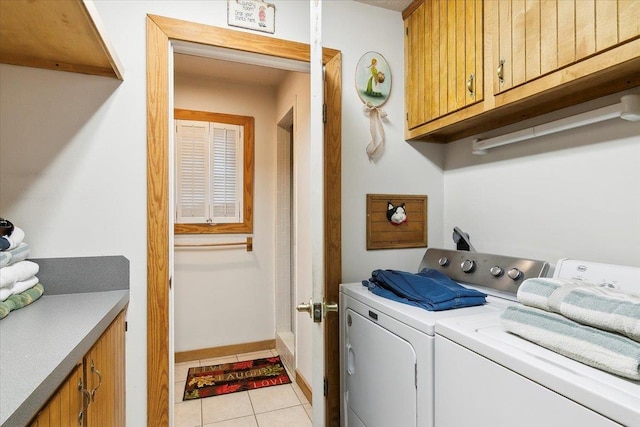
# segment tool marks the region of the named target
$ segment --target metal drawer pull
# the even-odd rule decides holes
[[[475,97],[474,84],[474,74],[472,73],[467,81],[467,88],[471,97]]]
[[[504,68],[505,60],[503,59],[501,59],[499,65],[497,69],[497,74],[499,81],[501,85],[504,84]]]
[[[85,414],[87,410],[91,403],[91,394],[84,388],[82,378],[80,378],[78,382],[78,389],[82,394],[82,400],[83,398],[82,405],[82,411],[78,415],[78,425],[83,426],[83,422]]]
[[[95,395],[97,391],[101,386],[102,382],[102,378],[101,374],[99,370],[95,368],[94,362],[92,359],[91,366],[91,371],[98,376],[99,381],[97,386],[91,391],[91,399],[95,401]]]

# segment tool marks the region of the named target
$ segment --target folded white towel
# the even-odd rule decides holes
[[[34,286],[39,283],[39,279],[35,276],[32,276],[32,277],[22,281],[16,282],[12,289],[12,293],[14,294],[18,294],[23,292],[33,287]]]
[[[506,330],[546,348],[575,360],[596,368],[638,381],[640,377],[640,344],[626,337],[580,324],[557,314],[526,306],[509,306],[500,317]]]
[[[10,250],[15,248],[23,242],[25,235],[24,231],[18,227],[14,227],[14,229],[10,235],[8,236],[3,236],[9,241],[10,245],[9,248],[6,250]]]
[[[13,291],[12,287],[8,287],[10,288],[0,288],[0,302],[3,301],[5,301],[9,296],[13,295]]]
[[[17,282],[23,281],[35,275],[39,272],[39,265],[33,261],[20,261],[14,264],[0,268],[0,288],[5,288],[13,286]]]
[[[575,287],[580,286],[585,286],[584,282],[577,280],[568,280],[548,278],[530,278],[523,281],[517,292],[517,298],[522,304],[548,311],[556,311],[550,305],[550,299],[556,291],[566,292]]]
[[[587,287],[577,287],[564,294],[557,304],[553,303],[560,313],[568,318],[586,325],[613,332],[620,333],[640,343],[640,296],[609,288],[589,286]],[[550,305],[555,296],[555,291],[550,300]]]

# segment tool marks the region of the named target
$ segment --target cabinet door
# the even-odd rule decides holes
[[[420,4],[405,20],[406,95],[407,125],[411,129],[433,120],[481,101],[483,96],[483,2],[479,0],[433,0]]]
[[[125,426],[125,317],[123,310],[87,354],[84,360],[87,388],[91,395],[91,403],[87,412],[87,426],[109,426],[118,427]]]
[[[35,419],[31,422],[30,427],[83,427],[84,417],[81,413],[83,409],[83,395],[79,387],[84,385],[83,380],[83,367],[80,362],[74,369],[70,375],[51,398],[47,404],[38,414]],[[88,398],[85,398],[85,405],[89,405]]]
[[[617,1],[605,0],[502,0],[497,2],[498,14],[494,59],[497,77],[494,84],[494,93],[500,93],[587,59],[637,38],[640,34],[640,3],[636,0],[621,0]],[[575,78],[581,77],[584,73],[576,72]]]
[[[425,29],[424,13],[425,5],[421,4],[405,21],[405,33],[406,37],[405,46],[405,93],[408,128],[413,128],[427,121],[427,115],[425,115],[425,107],[428,107],[427,102],[427,94],[432,88],[424,86],[429,83],[427,76],[428,74],[430,78],[431,66],[427,66],[427,59],[431,60],[431,43],[425,45]],[[428,50],[429,54],[425,54]]]

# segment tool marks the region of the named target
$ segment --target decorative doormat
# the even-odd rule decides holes
[[[220,395],[278,385],[292,383],[283,365],[279,356],[201,367],[189,368],[183,399],[188,400]]]

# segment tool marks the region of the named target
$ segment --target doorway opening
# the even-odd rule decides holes
[[[309,63],[311,47],[307,44],[268,37],[154,15],[147,16],[147,236],[147,426],[169,425],[170,420],[172,347],[171,338],[172,261],[173,228],[170,174],[172,111],[169,89],[172,85],[171,62],[170,54],[174,46],[182,42],[202,44],[228,52],[254,53],[283,60],[291,59]],[[330,301],[337,300],[341,274],[341,103],[342,88],[340,51],[323,48],[323,62],[326,67],[326,115],[323,164],[324,196],[323,212],[325,225],[323,237],[325,254],[323,265],[317,267],[324,269],[325,298]],[[326,318],[324,347],[326,376],[329,392],[325,399],[328,425],[339,425],[339,391],[338,322],[335,316]],[[323,383],[313,381],[314,394],[322,403]],[[314,356],[323,357],[315,351]]]

